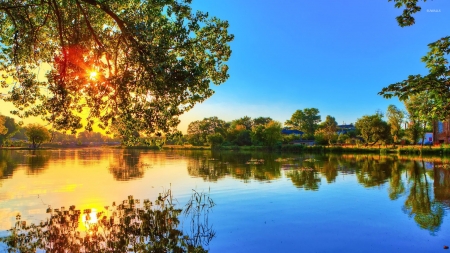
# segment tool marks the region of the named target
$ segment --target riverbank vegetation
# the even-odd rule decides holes
[[[208,193],[194,191],[190,199],[184,208],[179,208],[176,204],[171,191],[167,190],[159,195],[157,199],[153,202],[147,199],[141,201],[130,196],[120,203],[113,202],[111,206],[105,206],[105,210],[100,212],[91,209],[79,210],[73,205],[68,208],[63,207],[54,209],[50,207],[46,210],[50,217],[38,224],[27,224],[26,220],[21,220],[21,215],[17,213],[15,226],[9,230],[9,235],[0,239],[7,247],[9,252],[36,252],[36,250],[44,250],[48,252],[62,252],[68,250],[72,252],[207,252],[206,248],[211,240],[215,237],[215,233],[208,221],[208,215],[215,204]],[[191,227],[188,233],[181,228],[184,221],[188,222]]]

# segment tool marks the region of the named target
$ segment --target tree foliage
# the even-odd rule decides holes
[[[263,141],[265,145],[271,147],[275,146],[278,142],[282,140],[282,136],[281,132],[282,128],[281,123],[277,121],[270,121],[270,122],[266,124],[264,129],[262,132]]]
[[[434,105],[434,101],[430,99],[428,93],[422,92],[411,96],[407,99],[403,101],[408,112],[410,121],[410,128],[411,140],[414,144],[421,136],[422,138],[422,145],[424,141],[424,134],[432,124],[433,121],[439,118],[436,114],[430,113]]]
[[[13,136],[14,136],[19,129],[19,125],[17,124],[13,118],[5,116],[1,116],[0,114],[0,145],[4,144],[7,141]],[[4,127],[4,131],[2,131],[2,127]],[[4,122],[2,125],[2,118]]]
[[[7,133],[8,131],[8,130],[5,125],[6,119],[4,116],[0,115],[0,134],[3,135]]]
[[[18,213],[15,225],[9,232],[9,236],[0,238],[0,242],[4,243],[7,248],[8,252],[34,252],[41,250],[48,252],[132,252],[136,253],[147,252],[196,252],[201,253],[208,252],[205,248],[215,236],[215,232],[209,223],[208,218],[209,213],[215,204],[208,194],[204,193],[194,192],[184,209],[177,207],[170,190],[163,193],[153,202],[147,199],[141,201],[130,196],[120,204],[113,202],[112,206],[105,206],[105,211],[95,213],[92,209],[79,210],[73,205],[68,208],[54,209],[48,207],[47,212],[50,216],[47,221],[43,221],[38,224],[27,224]],[[183,219],[182,212],[190,224],[190,231],[183,230],[181,224]],[[85,220],[86,231],[79,229],[81,219]]]
[[[389,105],[387,111],[386,115],[388,120],[388,124],[390,125],[391,134],[393,138],[394,142],[397,142],[399,138],[402,123],[403,123],[404,116],[404,112],[396,107],[395,105]]]
[[[319,129],[315,131],[318,132],[322,134],[323,138],[329,143],[327,144],[331,144],[332,139],[337,139],[337,125],[338,125],[334,117],[327,115],[326,118],[326,120],[319,125]]]
[[[17,109],[13,113],[22,117],[41,116],[52,124],[54,129],[75,131],[84,125],[89,131],[97,121],[102,129],[119,124],[121,135],[132,135],[136,132],[143,132],[148,135],[158,132],[170,132],[179,124],[178,116],[214,94],[209,84],[222,84],[228,77],[226,62],[231,54],[229,44],[234,38],[228,32],[228,23],[201,11],[193,12],[190,6],[191,0],[160,0],[138,1],[126,0],[110,1],[88,0],[53,0],[49,1],[33,0],[0,1],[0,72],[4,75],[0,84],[10,92],[4,99],[13,103]],[[38,73],[47,70],[45,79],[38,78]],[[81,115],[88,115],[83,121]],[[6,79],[13,80],[9,84]]]
[[[355,126],[360,132],[362,137],[368,144],[373,145],[379,141],[387,141],[390,136],[390,131],[389,126],[386,122],[382,120],[383,116],[381,113],[377,112],[376,114],[372,115],[366,115],[361,118],[357,119]]]
[[[26,131],[25,133],[32,145],[33,149],[39,148],[42,143],[50,140],[51,138],[50,132],[43,126],[38,124],[31,124],[26,127]]]
[[[434,100],[434,104],[429,113],[436,115],[439,119],[444,120],[450,112],[450,65],[448,59],[448,55],[450,52],[450,35],[429,44],[429,52],[421,59],[429,70],[428,74],[424,76],[420,75],[411,75],[403,81],[392,84],[384,88],[378,93],[386,98],[390,98],[396,96],[403,101],[414,95],[421,93],[426,93],[430,100]],[[405,7],[402,15],[397,17],[397,21],[401,27],[413,25],[415,21],[413,14],[421,10],[421,7],[417,5],[420,0],[389,0],[395,2],[395,7],[400,8]]]
[[[314,133],[317,128],[321,118],[319,114],[319,110],[316,108],[306,108],[303,110],[299,110],[295,111],[291,117],[291,119],[286,121],[285,125],[294,129],[300,130],[304,132],[306,136],[306,138],[310,138],[314,136]]]
[[[207,136],[217,133],[224,135],[225,134],[227,125],[225,121],[221,120],[216,117],[212,117],[206,118],[200,121],[195,121],[191,122],[188,126],[187,133],[189,137],[190,143],[194,145],[202,145],[208,141]]]

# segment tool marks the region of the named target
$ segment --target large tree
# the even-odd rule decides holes
[[[299,110],[295,111],[291,117],[291,119],[286,121],[285,125],[294,129],[300,130],[304,132],[306,137],[304,138],[311,138],[314,136],[315,130],[316,130],[321,119],[321,118],[319,114],[319,110],[316,108],[306,108],[303,110]]]
[[[431,112],[436,103],[430,98],[426,92],[422,92],[412,95],[403,101],[408,112],[410,121],[409,131],[411,138],[412,143],[416,143],[420,136],[422,138],[422,147],[424,143],[425,134],[429,129],[432,125],[433,121],[438,119],[437,115]]]
[[[435,106],[430,109],[429,113],[434,115],[439,119],[443,120],[448,117],[450,110],[450,67],[448,59],[448,55],[450,52],[450,36],[446,36],[428,45],[430,51],[422,59],[429,71],[428,75],[411,75],[403,81],[392,84],[387,87],[383,88],[379,94],[386,98],[390,98],[396,96],[403,101],[414,95],[425,92],[429,98],[435,102]],[[394,1],[397,8],[404,8],[402,15],[397,17],[398,24],[402,27],[414,25],[415,21],[413,15],[422,9],[418,4],[419,0],[388,0]]]
[[[89,0],[11,0],[0,2],[0,72],[5,75],[0,84],[10,92],[4,99],[14,104],[17,109],[13,113],[22,117],[39,115],[52,124],[54,129],[75,131],[84,125],[89,131],[97,121],[100,127],[107,128],[112,125],[121,125],[120,134],[134,136],[136,131],[150,134],[160,132],[170,132],[179,124],[178,116],[214,94],[209,84],[222,84],[228,77],[226,62],[231,54],[229,44],[234,38],[228,32],[228,23],[201,11],[193,12],[190,6],[191,0],[153,0],[143,1],[123,0],[111,1]],[[47,78],[38,78],[43,71]],[[87,115],[83,120],[81,115]]]
[[[278,142],[282,140],[282,136],[281,132],[282,128],[281,123],[277,121],[270,121],[270,122],[266,124],[264,130],[262,131],[263,141],[264,145],[271,147],[275,146]]]
[[[31,124],[26,127],[26,131],[25,133],[27,136],[29,141],[31,142],[32,148],[36,149],[40,147],[41,144],[45,142],[50,140],[51,136],[49,131],[44,126],[37,124]]]
[[[8,131],[8,130],[5,125],[6,120],[4,116],[0,115],[0,134],[2,135],[7,133]]]
[[[19,129],[19,125],[17,124],[13,118],[5,116],[0,115],[0,145],[2,145],[16,133]]]
[[[398,141],[400,133],[402,123],[403,123],[404,116],[405,116],[403,111],[398,108],[394,105],[389,105],[387,111],[386,115],[388,120],[388,124],[390,125],[391,134],[395,143]]]
[[[389,126],[386,122],[382,120],[383,116],[379,111],[375,114],[371,115],[366,115],[361,118],[357,119],[355,125],[356,129],[360,131],[362,137],[368,145],[373,145],[379,141],[387,141],[390,136],[390,131]]]
[[[319,125],[319,129],[315,132],[318,134],[321,134],[326,141],[331,145],[331,142],[333,138],[336,138],[337,140],[337,125],[338,125],[334,117],[327,115],[326,118],[326,120]]]
[[[194,145],[202,145],[208,141],[207,137],[214,134],[219,133],[217,134],[225,135],[227,127],[226,121],[221,120],[216,117],[209,117],[202,120],[195,121],[191,122],[188,126],[187,132],[190,143]]]

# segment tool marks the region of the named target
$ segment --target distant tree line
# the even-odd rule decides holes
[[[389,105],[386,112],[378,111],[371,115],[365,115],[357,119],[355,124],[343,125],[339,126],[335,118],[328,114],[322,122],[319,109],[315,108],[306,108],[302,110],[296,110],[289,119],[285,121],[284,125],[286,129],[303,131],[303,135],[282,135],[283,124],[268,117],[251,118],[247,116],[227,122],[216,117],[211,117],[191,122],[188,126],[187,133],[167,141],[171,144],[188,144],[196,146],[209,145],[214,147],[223,146],[265,146],[272,147],[278,145],[291,143],[300,140],[304,141],[308,140],[314,141],[316,145],[347,144],[363,144],[367,145],[384,144],[415,144],[422,138],[422,145],[425,132],[431,131],[435,118],[427,115],[428,105],[427,100],[422,98],[422,94],[418,94],[404,101],[406,112],[393,105]]]
[[[30,124],[23,126],[15,121],[15,119],[7,116],[0,115],[0,146],[8,146],[21,145],[21,143],[26,142],[31,148],[39,148],[44,143],[52,143],[64,145],[80,145],[94,143],[116,142],[120,140],[102,134],[97,132],[87,131],[80,132],[77,134],[69,134],[47,129],[45,126],[38,124]]]
[[[159,146],[166,144],[175,144],[180,145],[187,144],[196,146],[209,145],[213,147],[228,146],[260,146],[273,147],[279,145],[292,143],[301,140],[307,140],[314,141],[316,145],[348,144],[354,144],[358,143],[367,145],[384,144],[392,144],[425,143],[424,134],[432,130],[433,124],[438,119],[428,112],[433,105],[428,100],[425,93],[419,93],[404,100],[406,111],[402,111],[394,105],[389,105],[385,113],[378,111],[371,115],[365,115],[357,119],[355,124],[339,126],[335,118],[328,114],[322,122],[319,109],[315,108],[306,108],[302,110],[296,110],[289,119],[285,121],[284,128],[302,131],[302,135],[290,134],[292,135],[282,135],[283,124],[268,117],[251,118],[247,116],[227,122],[216,117],[211,117],[191,122],[188,127],[186,136],[179,132],[169,137],[161,136],[147,136],[138,132],[134,133],[139,141],[128,142],[128,136],[121,136],[117,134],[115,139],[92,131],[84,131],[77,134],[68,134],[50,130],[37,124],[32,124],[25,126],[18,125],[13,118],[0,115],[0,145],[8,145],[13,140],[27,140],[33,148],[38,148],[42,143],[47,142],[62,144],[83,144],[119,141],[126,145]]]

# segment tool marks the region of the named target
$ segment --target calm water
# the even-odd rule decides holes
[[[78,149],[73,150],[39,151],[18,151],[0,150],[0,235],[6,235],[5,231],[13,226],[16,214],[21,213],[24,220],[37,223],[47,218],[46,207],[57,208],[74,204],[80,209],[89,208],[101,211],[105,205],[126,199],[130,194],[139,199],[155,199],[162,190],[171,188],[181,208],[194,190],[209,191],[216,204],[209,218],[217,235],[207,247],[212,252],[443,252],[443,245],[450,245],[450,160],[411,158],[392,156],[348,155],[339,156],[299,155],[230,152],[158,151],[103,149]]]

